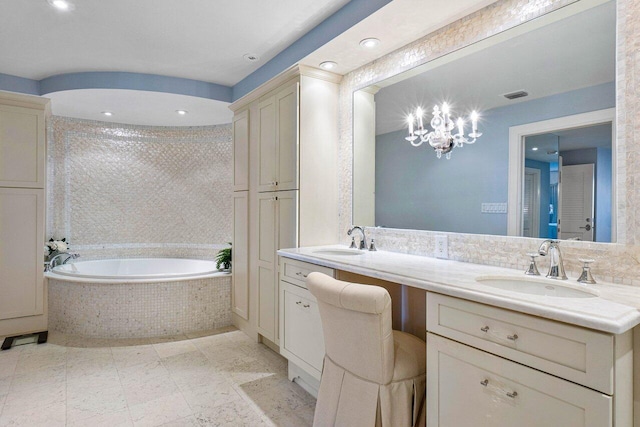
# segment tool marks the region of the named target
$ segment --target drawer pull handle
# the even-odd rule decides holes
[[[517,397],[518,395],[519,394],[515,391],[511,392],[507,392],[506,394],[508,397],[513,399]]]
[[[489,380],[488,379],[484,379],[484,380],[480,382],[481,385],[485,387],[487,387],[489,382]]]
[[[308,275],[306,275],[301,272],[296,272],[296,275],[299,276],[304,277],[302,278],[307,278]]]
[[[508,335],[507,338],[508,340],[515,341],[519,338],[517,334],[512,334],[514,335]]]
[[[304,304],[303,306],[304,308],[308,308],[311,306],[308,304]]]
[[[481,330],[481,331],[486,333],[487,332],[488,332],[490,328],[488,327],[490,326],[485,326],[479,329]]]

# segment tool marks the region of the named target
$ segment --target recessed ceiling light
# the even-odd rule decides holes
[[[106,116],[113,116],[113,112],[107,111],[103,111],[100,113]]]
[[[376,47],[380,44],[380,40],[376,38],[367,38],[360,41],[360,46],[364,48],[371,49]]]
[[[47,0],[48,3],[52,6],[59,10],[64,11],[69,11],[74,9],[74,5],[68,1],[66,0]]]
[[[324,69],[327,70],[331,70],[337,67],[338,64],[336,62],[332,61],[325,61],[321,63],[320,62],[319,66]]]
[[[532,147],[532,149],[530,150],[534,151],[538,151],[538,147]]]
[[[176,112],[178,115],[182,115],[183,116],[189,113],[187,112],[189,111],[183,110],[176,110]]]
[[[260,60],[259,56],[255,54],[248,54],[250,53],[243,55],[244,60],[248,61],[249,62],[256,62]]]

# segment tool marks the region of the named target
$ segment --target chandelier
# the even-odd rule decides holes
[[[464,119],[458,118],[455,125],[450,116],[450,109],[447,103],[442,103],[442,110],[436,105],[433,109],[433,117],[430,122],[432,132],[424,128],[423,121],[423,110],[418,106],[415,115],[411,114],[407,118],[409,129],[409,136],[404,138],[417,148],[425,142],[429,142],[436,152],[437,158],[441,158],[442,154],[445,154],[446,159],[450,159],[453,148],[458,147],[463,147],[464,144],[473,144],[482,134],[477,131],[478,112],[473,111],[470,116],[472,127],[472,132],[465,138],[464,131]],[[457,133],[453,134],[452,132],[457,126]],[[414,129],[417,121],[417,129]]]

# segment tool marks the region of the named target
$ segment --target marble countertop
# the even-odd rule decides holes
[[[498,267],[383,251],[371,252],[365,251],[360,255],[334,255],[317,252],[329,249],[348,249],[344,246],[325,246],[284,249],[277,252],[280,256],[389,281],[452,296],[488,304],[614,334],[620,334],[640,324],[640,289],[630,286],[602,283],[591,285],[584,285],[576,282],[576,277],[561,281],[549,279],[540,276],[535,279],[545,281],[552,285],[560,285],[589,292],[598,296],[589,298],[573,298],[526,294],[520,292],[497,289],[480,283],[475,279],[482,276],[495,276],[517,278],[527,278],[522,271]]]

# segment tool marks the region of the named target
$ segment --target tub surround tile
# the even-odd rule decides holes
[[[223,275],[204,279],[187,280],[178,282],[132,283],[105,284],[101,283],[77,283],[48,278],[49,292],[49,328],[55,331],[87,337],[128,339],[166,336],[172,338],[186,339],[186,333],[197,333],[218,328],[228,328],[231,324],[231,276]],[[162,337],[146,341],[132,341],[132,343],[157,344],[159,351],[166,353],[179,351],[180,345],[175,343],[162,347]],[[81,346],[92,346],[92,342],[75,342],[70,344]],[[190,344],[182,344],[183,349]]]
[[[72,249],[80,251],[85,258],[158,257],[176,256],[210,259],[224,243],[231,240],[232,222],[231,187],[232,167],[232,133],[230,124],[204,127],[155,127],[118,124],[53,116],[48,125],[48,202],[47,235],[67,237],[72,243]]]

